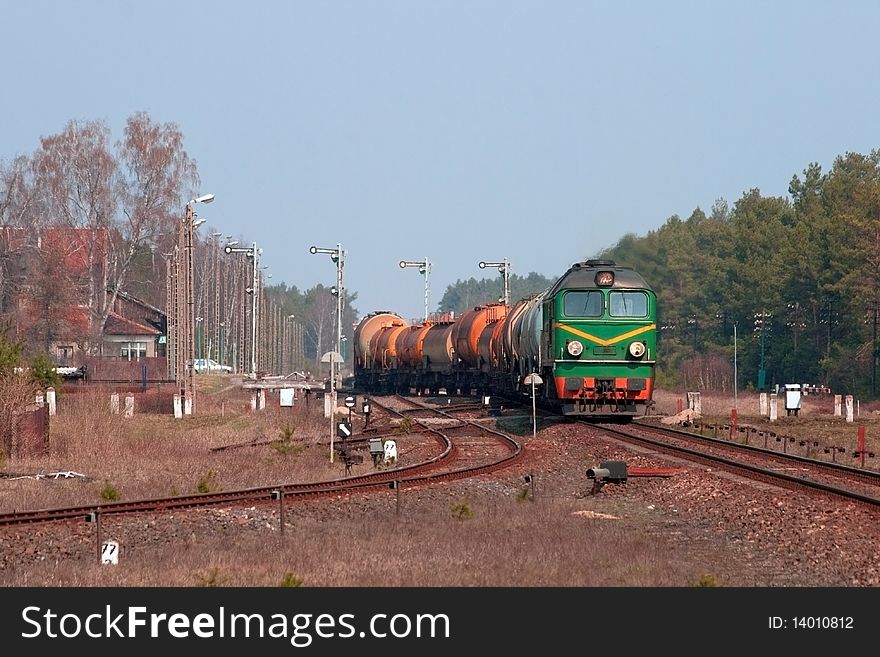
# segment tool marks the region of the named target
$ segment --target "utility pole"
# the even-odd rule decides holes
[[[251,260],[252,268],[250,286],[245,288],[245,292],[251,296],[251,318],[250,327],[251,331],[250,342],[250,368],[249,377],[256,380],[257,376],[257,336],[259,283],[259,256],[261,252],[255,241],[251,247],[238,247],[228,244],[224,247],[225,254],[244,254],[247,260]]]
[[[760,333],[760,361],[758,375],[758,390],[764,390],[766,381],[765,358],[765,334],[769,327],[769,321],[773,314],[763,311],[754,315],[754,321],[755,331]]]
[[[734,409],[738,408],[737,402],[738,384],[737,348],[737,321],[734,319],[733,326],[734,348],[734,379],[733,383],[734,391]]]
[[[872,397],[876,397],[877,391],[877,375],[878,353],[878,346],[877,342],[878,334],[878,313],[880,313],[880,300],[874,299],[867,302],[866,322],[871,321],[873,326],[872,347]]]
[[[194,266],[194,236],[195,228],[204,223],[205,219],[197,219],[193,207],[197,203],[209,203],[214,200],[214,194],[207,194],[190,200],[186,205],[183,219],[178,225],[177,242],[172,253],[168,269],[168,280],[166,290],[171,296],[167,299],[168,315],[168,364],[173,366],[175,382],[180,392],[184,414],[192,414],[194,406],[195,315]]]

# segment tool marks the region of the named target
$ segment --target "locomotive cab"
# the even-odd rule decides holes
[[[565,414],[584,415],[633,416],[641,409],[646,410],[652,395],[656,349],[656,297],[641,276],[631,269],[607,260],[590,260],[572,266],[548,294],[544,304],[545,329],[542,356],[552,384],[545,394],[555,400]]]

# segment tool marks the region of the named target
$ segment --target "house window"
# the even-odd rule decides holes
[[[147,343],[141,342],[130,342],[126,343],[122,343],[120,356],[129,360],[136,360],[140,358],[145,358],[147,354]]]
[[[65,360],[71,358],[74,350],[73,346],[58,346],[57,349],[58,355],[60,358]]]

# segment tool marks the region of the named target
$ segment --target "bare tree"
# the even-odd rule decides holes
[[[320,370],[322,366],[320,362],[321,357],[326,351],[324,347],[325,335],[335,335],[336,309],[336,300],[329,290],[320,284],[306,293],[307,300],[312,301],[307,306],[305,321],[307,335],[312,339],[315,346],[315,357],[316,367]]]
[[[143,111],[128,118],[123,137],[117,144],[120,173],[121,220],[118,231],[115,235],[110,283],[113,290],[122,289],[134,260],[140,251],[149,250],[163,252],[170,252],[176,232],[176,223],[182,219],[183,208],[181,200],[187,190],[198,188],[199,180],[196,164],[183,149],[183,136],[176,123],[156,124]],[[164,264],[154,272],[157,281],[164,277],[165,268]]]
[[[7,165],[0,164],[0,239],[0,314],[8,315],[14,312],[15,295],[19,291],[22,278],[22,253],[23,233],[24,228],[39,225],[39,217],[34,211],[34,192],[33,175],[29,158],[20,155]]]
[[[7,227],[39,227],[43,218],[35,209],[35,187],[33,179],[33,172],[30,159],[26,156],[19,156],[6,166],[0,166],[0,225]]]
[[[41,211],[51,224],[77,229],[72,238],[80,249],[84,275],[83,295],[91,317],[92,350],[96,349],[119,290],[123,290],[134,263],[148,263],[159,271],[151,274],[157,282],[164,276],[164,263],[146,257],[146,251],[168,251],[175,235],[175,221],[182,218],[183,207],[181,199],[187,191],[199,185],[196,166],[183,149],[181,133],[175,124],[156,125],[145,113],[137,113],[128,119],[123,138],[117,143],[115,157],[108,147],[109,129],[103,121],[70,122],[61,134],[43,138],[33,158],[34,181]]]
[[[102,121],[84,122],[71,121],[61,134],[41,138],[41,148],[34,154],[35,179],[39,197],[48,219],[52,224],[73,229],[71,236],[78,247],[84,281],[86,304],[90,312],[90,333],[93,350],[98,344],[108,312],[106,292],[109,256],[109,236],[119,199],[117,183],[117,165],[107,146],[109,129]]]

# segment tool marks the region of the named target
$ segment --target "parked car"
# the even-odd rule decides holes
[[[65,380],[76,380],[85,378],[86,370],[86,366],[84,365],[80,367],[64,366],[58,366],[53,369]]]
[[[231,366],[223,365],[212,359],[196,359],[194,362],[194,368],[196,373],[232,373],[233,369]]]

